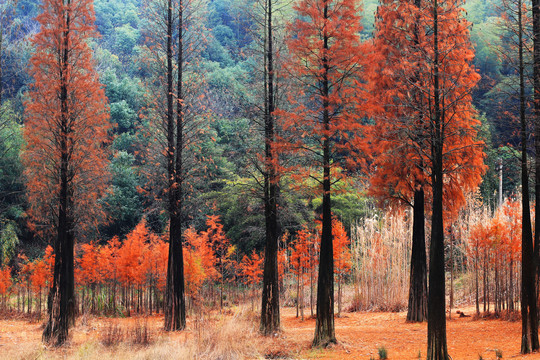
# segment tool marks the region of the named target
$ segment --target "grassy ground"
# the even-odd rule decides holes
[[[427,324],[409,324],[405,322],[405,313],[378,313],[374,312],[346,313],[336,319],[336,333],[339,344],[329,349],[310,349],[316,320],[307,318],[304,322],[296,318],[294,308],[282,309],[283,333],[273,338],[265,338],[257,335],[257,315],[247,308],[236,308],[225,313],[211,312],[189,317],[187,331],[169,334],[162,331],[162,317],[112,319],[96,317],[83,317],[78,319],[76,327],[71,331],[72,336],[69,345],[59,349],[46,348],[40,341],[42,324],[22,319],[0,320],[0,359],[202,359],[263,359],[267,358],[298,359],[379,359],[378,349],[386,348],[389,359],[412,359],[425,358]],[[454,360],[480,359],[496,359],[496,350],[502,351],[503,359],[540,359],[540,354],[534,354],[524,357],[519,355],[520,335],[520,321],[511,322],[499,320],[475,320],[468,317],[449,320],[447,326],[449,351]],[[460,309],[471,314],[473,309]]]

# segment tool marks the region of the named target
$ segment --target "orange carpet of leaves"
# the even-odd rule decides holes
[[[425,358],[427,324],[409,324],[405,322],[405,313],[345,313],[336,320],[336,334],[339,344],[329,349],[311,349],[310,344],[314,332],[315,320],[309,318],[304,321],[296,318],[294,309],[286,308],[282,310],[283,334],[270,339],[256,335],[256,317],[251,315],[247,323],[253,323],[253,335],[259,355],[253,358],[321,359],[378,359],[378,347],[386,347],[390,359],[418,359],[419,352]],[[78,358],[85,347],[99,342],[99,334],[110,322],[128,328],[136,323],[136,318],[115,319],[90,317],[86,319],[79,319],[77,325],[71,333],[72,337],[69,346],[59,349],[47,349],[40,342],[42,329],[39,323],[22,320],[0,320],[0,359],[28,358],[28,354],[40,354],[40,358]],[[480,320],[476,321],[471,318],[455,318],[447,322],[449,352],[454,360],[479,359],[479,354],[484,359],[496,359],[495,350],[500,349],[503,354],[503,359],[540,359],[540,354],[533,354],[526,356],[519,355],[520,337],[520,321],[512,322],[497,320]],[[168,334],[162,331],[162,317],[148,317],[148,325],[161,347],[165,343],[185,344],[196,335],[195,324],[188,320],[188,330],[180,333]],[[218,313],[209,320],[208,326],[218,326],[222,320]],[[114,358],[114,353],[104,354],[102,358]],[[134,354],[141,351],[141,347],[133,347]],[[472,313],[473,309],[464,309],[467,314]]]

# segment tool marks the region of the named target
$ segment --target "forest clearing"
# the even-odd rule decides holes
[[[115,319],[89,316],[79,320],[73,331],[73,337],[68,346],[60,349],[48,348],[41,344],[42,324],[25,320],[0,320],[0,339],[1,347],[0,358],[7,359],[199,359],[359,359],[379,359],[378,350],[384,347],[388,352],[388,359],[417,360],[419,354],[425,355],[427,325],[405,322],[406,313],[369,312],[347,313],[336,319],[336,336],[340,339],[338,344],[329,349],[312,349],[311,344],[315,320],[310,318],[303,321],[295,317],[294,309],[286,308],[282,312],[283,333],[276,337],[268,338],[260,335],[257,330],[256,314],[250,311],[248,307],[230,309],[227,315],[221,315],[216,311],[205,314],[204,324],[194,322],[203,320],[196,317],[189,317],[187,330],[179,333],[163,332],[163,316],[124,318]],[[500,350],[504,359],[539,359],[539,354],[519,355],[520,321],[486,320],[477,320],[455,317],[448,322],[447,330],[449,351],[454,359],[497,359],[495,351]],[[133,339],[125,335],[147,323],[150,344],[132,344]],[[116,326],[125,334],[117,343],[104,345],[110,326]],[[463,308],[466,313],[474,312],[474,308]]]

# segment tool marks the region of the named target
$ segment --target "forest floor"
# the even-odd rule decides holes
[[[378,348],[386,347],[389,359],[418,359],[420,354],[425,360],[427,324],[409,324],[405,322],[406,313],[383,313],[371,312],[345,313],[336,318],[336,335],[339,343],[328,349],[311,349],[310,344],[314,332],[315,320],[311,318],[302,321],[296,317],[295,308],[282,308],[282,320],[283,332],[277,337],[265,338],[258,335],[256,313],[247,308],[231,309],[227,313],[211,312],[190,316],[188,320],[188,330],[170,334],[163,331],[163,320],[161,316],[121,318],[112,318],[85,316],[78,319],[77,324],[71,332],[71,339],[68,345],[58,349],[46,348],[41,342],[42,323],[20,319],[0,320],[0,359],[209,359],[378,359]],[[449,353],[454,360],[479,359],[496,359],[495,350],[502,351],[503,359],[540,359],[540,353],[520,357],[520,321],[474,320],[470,317],[460,318],[455,317],[446,323]],[[146,326],[150,345],[133,344],[139,330],[139,338],[146,339],[140,333]],[[470,315],[474,308],[461,309]],[[109,341],[113,345],[104,345]]]

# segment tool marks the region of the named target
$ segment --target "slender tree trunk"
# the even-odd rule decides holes
[[[521,296],[522,332],[521,351],[523,354],[538,350],[539,346],[538,333],[538,320],[535,283],[535,260],[531,219],[529,197],[529,190],[527,160],[527,127],[525,113],[525,88],[523,51],[524,53],[523,34],[522,3],[521,0],[518,3],[519,74],[520,82],[520,114],[521,130],[522,152],[521,156],[522,180],[522,273]],[[537,83],[539,74],[538,73],[538,51],[540,51],[537,35],[539,34],[538,29],[538,7],[539,3],[538,0],[533,0],[533,12],[534,51],[535,115],[538,115],[537,105],[539,102],[536,95],[540,88]],[[537,181],[536,186],[540,185]],[[539,208],[537,205],[537,212]]]
[[[61,112],[60,147],[61,151],[60,158],[60,185],[59,194],[57,235],[54,248],[55,260],[52,287],[49,294],[48,305],[49,317],[42,336],[43,341],[52,345],[57,346],[64,344],[68,337],[68,327],[74,324],[76,311],[75,306],[74,273],[74,247],[73,220],[71,214],[71,199],[72,193],[70,179],[70,160],[68,145],[68,140],[70,131],[68,101],[68,85],[67,80],[69,63],[69,49],[71,0],[67,0],[65,14],[65,26],[62,36],[62,56],[60,62],[60,108]]]
[[[304,283],[304,267],[301,267],[301,273],[300,292],[300,297],[299,295],[300,300],[300,304],[301,320],[304,321],[304,292],[305,288]]]
[[[267,93],[265,100],[265,163],[264,186],[265,224],[265,230],[266,244],[264,265],[260,331],[265,335],[272,335],[279,331],[280,327],[279,294],[278,251],[278,238],[279,240],[277,213],[277,184],[275,143],[274,114],[275,109],[273,41],[272,16],[273,18],[272,0],[266,0],[266,30],[267,38],[265,38],[266,48],[266,57],[265,82]]]
[[[310,256],[310,305],[311,317],[313,317],[314,313],[313,309],[314,299],[314,293],[313,289],[314,281],[313,281],[314,276],[315,266],[312,260],[314,254]]]
[[[2,62],[3,46],[3,30],[1,26],[0,27],[0,110],[2,106],[3,96],[3,66]],[[0,268],[2,265],[3,256],[0,256]]]
[[[513,257],[511,257],[509,267],[510,268],[509,275],[509,295],[508,308],[511,312],[515,310],[514,305],[514,288],[513,269]]]
[[[300,317],[299,316],[300,291],[300,269],[298,269],[297,282],[297,293],[296,310],[296,318]]]
[[[336,343],[334,320],[334,273],[333,250],[332,221],[331,203],[330,152],[330,140],[328,136],[324,136],[323,145],[323,191],[322,214],[322,229],[318,280],[316,314],[316,326],[313,346],[321,346],[325,347],[332,343]],[[323,66],[322,73],[323,122],[324,130],[324,134],[330,134],[330,129],[329,97],[330,93],[328,75],[330,70],[328,60],[326,56],[329,49],[329,38],[326,27],[323,31],[323,47],[325,50],[322,61]],[[324,4],[324,19],[328,19],[328,3]]]
[[[169,0],[167,24],[167,83],[168,93],[167,97],[168,141],[168,149],[167,158],[168,162],[170,230],[166,298],[165,317],[165,331],[175,331],[184,329],[186,325],[184,275],[182,236],[182,178],[183,174],[182,161],[183,148],[184,144],[183,137],[183,122],[184,118],[183,109],[183,17],[183,1],[179,0],[178,9],[179,22],[178,31],[178,53],[177,106],[176,129],[176,140],[175,133],[173,93],[173,47],[172,43],[173,31],[172,0]]]
[[[535,204],[540,204],[540,0],[532,0],[533,30],[533,66],[534,110],[534,129],[535,165]],[[538,280],[539,271],[538,270],[540,259],[540,231],[534,231],[534,245],[533,249],[534,253],[534,264],[533,275],[537,286],[539,285]],[[540,229],[540,206],[535,206],[535,229]],[[534,324],[531,323],[531,331],[538,332],[538,323]],[[538,345],[531,350],[538,350]]]
[[[475,292],[476,308],[476,312],[478,316],[480,315],[479,294],[479,273],[478,275],[479,269],[478,270],[479,264],[478,265],[479,260],[478,245],[476,246],[475,259]]]
[[[433,191],[432,210],[432,228],[430,252],[428,307],[428,337],[427,360],[450,360],[447,349],[446,332],[445,299],[444,239],[443,204],[443,158],[444,132],[444,117],[440,101],[438,25],[438,0],[434,0],[433,19],[433,35],[434,41],[433,45],[434,57],[433,63],[434,99],[434,115],[432,123],[432,135],[431,154],[433,166],[431,178]]]
[[[450,289],[449,310],[449,317],[451,320],[451,313],[453,308],[454,296],[454,257],[453,259],[454,253],[454,236],[452,230],[452,228],[450,228]]]
[[[427,319],[427,264],[425,242],[425,226],[424,191],[422,187],[418,186],[414,193],[413,220],[412,248],[411,255],[410,282],[407,322],[422,322]]]

